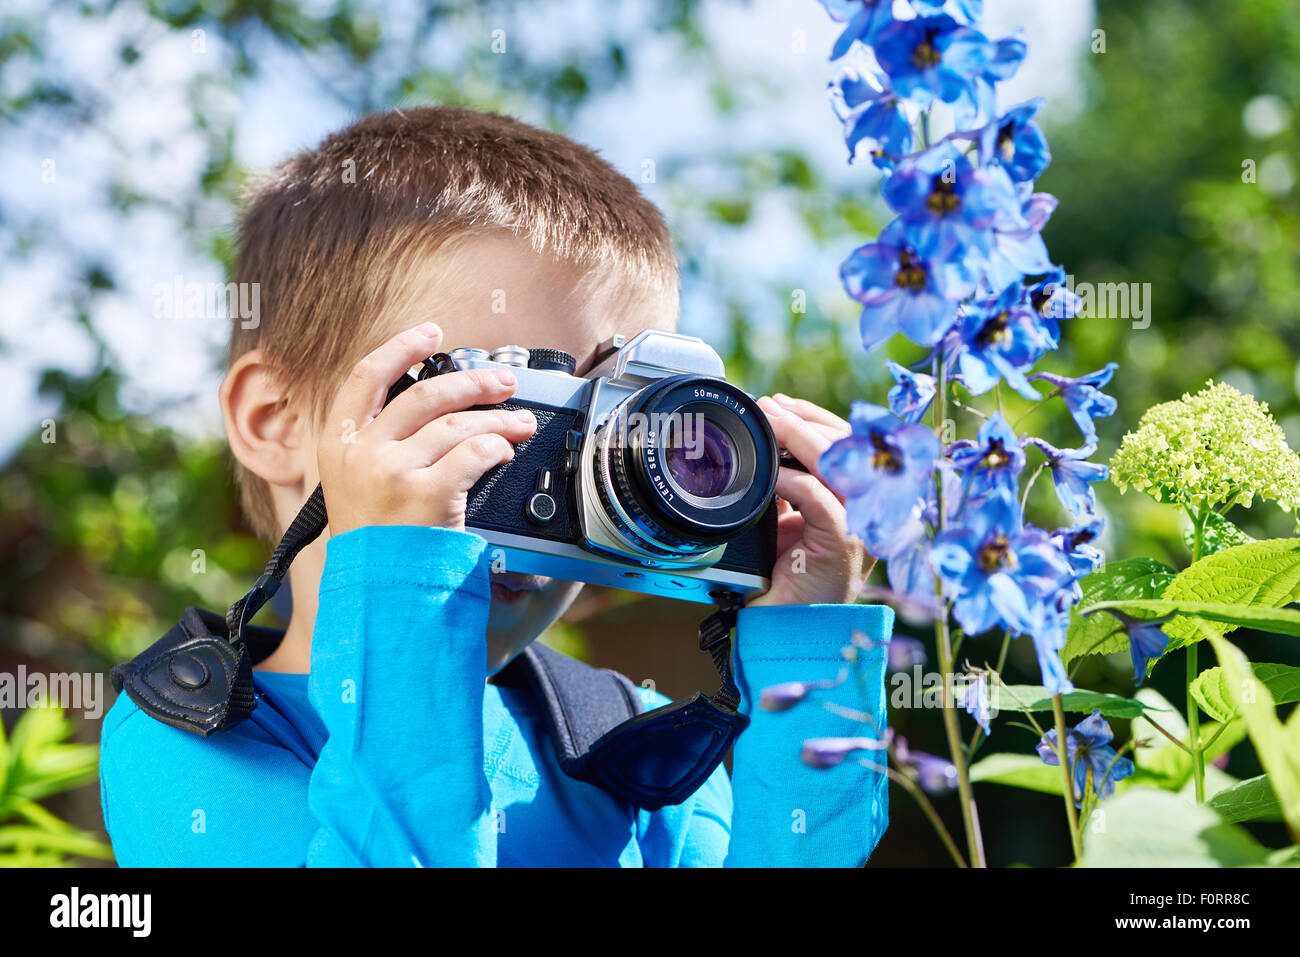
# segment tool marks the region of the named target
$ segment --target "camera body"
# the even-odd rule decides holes
[[[499,407],[529,409],[538,420],[535,434],[517,445],[514,459],[487,472],[469,492],[466,525],[488,542],[492,567],[708,603],[721,591],[739,596],[767,588],[776,555],[776,478],[780,451],[764,414],[751,396],[726,381],[722,358],[699,338],[649,329],[628,340],[618,337],[603,345],[588,376],[574,376],[575,359],[559,350],[506,347],[492,351],[462,348],[448,354],[456,370],[509,367],[519,382],[514,396]]]

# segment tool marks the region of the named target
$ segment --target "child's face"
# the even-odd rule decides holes
[[[677,307],[675,296],[660,292],[648,295],[623,278],[604,279],[539,255],[525,242],[503,234],[470,238],[432,259],[425,274],[408,277],[406,290],[385,323],[382,339],[424,321],[436,322],[443,330],[443,351],[462,346],[490,349],[505,345],[559,348],[577,357],[576,375],[585,375],[593,365],[598,346],[618,332],[630,337],[647,328],[674,329]],[[495,672],[553,623],[577,597],[581,584],[508,572],[492,575],[492,597],[488,631],[489,672]]]

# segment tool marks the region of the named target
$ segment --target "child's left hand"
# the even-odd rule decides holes
[[[780,500],[778,508],[778,555],[768,591],[747,603],[752,606],[854,602],[870,567],[863,545],[848,533],[844,499],[828,487],[818,470],[819,458],[833,442],[850,434],[850,425],[839,417],[809,401],[787,397],[778,393],[775,398],[761,397],[758,402],[767,415],[778,443],[809,469],[808,473],[781,466],[775,490]]]

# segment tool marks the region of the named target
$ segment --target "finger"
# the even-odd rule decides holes
[[[518,381],[512,371],[504,369],[479,369],[453,372],[418,381],[408,388],[379,413],[367,430],[367,434],[378,439],[403,440],[426,427],[439,417],[477,405],[492,405],[502,402],[514,393]]]
[[[851,428],[848,422],[840,417],[810,401],[791,397],[780,393],[775,393],[772,397],[781,407],[793,412],[809,422],[814,422],[831,428],[841,435],[849,434]]]
[[[425,471],[437,479],[441,494],[454,496],[468,492],[487,470],[511,460],[514,456],[514,447],[504,436],[493,433],[484,433],[467,438],[451,449]]]
[[[804,521],[803,537],[811,544],[826,546],[836,546],[847,537],[847,521],[845,509],[836,496],[817,477],[782,466],[778,473],[777,494],[791,502],[798,510]]]
[[[339,391],[332,406],[331,415],[339,421],[351,421],[356,429],[364,427],[381,409],[388,390],[407,369],[434,353],[442,342],[442,331],[434,323],[426,323],[395,336],[370,353],[354,366]]]
[[[767,415],[778,444],[802,463],[811,473],[820,477],[818,462],[821,456],[832,443],[832,438],[803,420],[798,414],[785,410],[771,399],[763,396],[759,401],[761,407]]]
[[[805,521],[799,513],[791,508],[786,514],[778,517],[777,528],[777,555],[784,555],[801,540],[804,531]]]
[[[473,436],[492,434],[500,435],[513,445],[533,436],[537,426],[536,418],[529,410],[484,409],[452,412],[441,416],[428,423],[411,436],[399,442],[412,467],[419,468],[434,464],[454,448]]]
[[[805,419],[804,421],[808,428],[812,429],[825,436],[829,441],[833,442],[843,438],[850,433],[842,431],[834,427],[809,421]]]

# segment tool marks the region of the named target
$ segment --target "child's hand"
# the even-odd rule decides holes
[[[834,441],[851,434],[848,422],[810,402],[777,394],[777,398],[762,397],[759,401],[770,422],[778,443],[809,469],[809,474],[785,467],[780,468],[776,488],[779,497],[777,558],[769,590],[748,604],[752,606],[853,602],[870,567],[864,547],[848,533],[844,500],[826,485],[816,468],[821,456]]]
[[[514,458],[514,445],[532,435],[537,425],[533,416],[526,411],[468,410],[470,406],[499,404],[516,390],[515,376],[506,370],[474,370],[449,373],[415,383],[384,408],[387,390],[407,369],[436,352],[443,338],[438,326],[428,323],[395,336],[359,362],[341,387],[321,434],[318,453],[320,475],[328,510],[331,535],[370,525],[417,525],[464,529],[467,492],[488,469]]]

